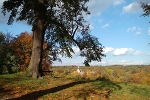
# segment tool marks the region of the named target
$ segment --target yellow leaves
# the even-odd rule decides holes
[[[106,72],[110,75],[112,75],[112,74],[114,70],[110,69],[111,68],[106,68]]]

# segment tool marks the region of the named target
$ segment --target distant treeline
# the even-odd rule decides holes
[[[142,84],[150,84],[150,65],[129,65],[125,66],[121,65],[114,65],[110,66],[92,66],[90,67],[80,66],[80,71],[81,69],[84,74],[80,75],[77,71],[78,66],[58,66],[53,67],[53,74],[55,77],[72,78],[92,80],[97,80],[118,82],[126,82],[124,83],[132,82]]]

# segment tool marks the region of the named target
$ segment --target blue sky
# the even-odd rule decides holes
[[[87,16],[85,16],[85,19],[89,21],[90,25],[91,34],[99,38],[100,43],[106,48],[104,48],[104,52],[107,56],[103,58],[101,62],[91,62],[90,65],[109,65],[120,64],[125,65],[146,64],[150,64],[150,45],[147,44],[150,43],[150,17],[141,17],[142,13],[143,13],[141,8],[140,6],[140,2],[145,2],[150,3],[150,0],[89,0],[88,6],[91,13],[91,15]],[[0,31],[5,32],[10,32],[15,35],[25,31],[31,32],[31,26],[27,25],[26,22],[14,22],[13,25],[9,26],[7,24],[8,14],[4,17],[0,12]],[[73,58],[62,58],[62,63],[58,62],[54,62],[54,65],[83,65],[84,58],[79,57],[79,49],[75,47],[73,47],[75,52],[75,54],[73,54]],[[0,6],[1,7],[4,0],[0,0]]]

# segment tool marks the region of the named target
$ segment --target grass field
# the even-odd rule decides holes
[[[48,75],[44,76],[43,79],[33,79],[26,77],[25,77],[24,73],[9,74],[5,75],[0,75],[0,100],[6,100],[4,99],[13,100],[136,100],[150,100],[150,84],[138,83],[134,82],[126,81],[121,81],[123,73],[124,72],[120,73],[120,77],[121,79],[116,80],[118,81],[112,81],[117,79],[111,76],[113,75],[116,77],[118,77],[117,75],[112,73],[112,75],[110,73],[112,68],[88,67],[84,67],[81,69],[85,72],[90,72],[85,74],[87,75],[80,75],[76,72],[76,68],[78,67],[57,67],[53,69],[54,71],[54,75],[55,76],[51,77]],[[138,73],[142,70],[139,70],[139,71],[135,72]],[[102,73],[102,68],[104,72],[106,73]],[[112,69],[115,71],[116,67],[115,69]],[[100,69],[101,71],[97,70]],[[106,75],[104,74],[109,73]],[[130,71],[132,70],[127,70]]]

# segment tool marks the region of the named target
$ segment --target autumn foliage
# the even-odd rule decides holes
[[[79,74],[77,71],[78,66],[74,67],[69,66],[67,67],[53,67],[54,72],[54,76],[58,77],[71,78],[79,79],[94,80],[108,81],[117,82],[133,83],[144,84],[150,84],[150,65],[130,65],[126,66],[120,65],[113,65],[111,66],[107,66],[87,67],[80,67],[80,69],[85,73],[83,74]]]
[[[18,64],[17,62],[19,69],[20,67],[20,71],[25,71],[27,68],[28,67],[31,56],[31,53],[32,49],[31,51],[32,45],[32,34],[25,32],[21,33],[16,39],[15,37],[13,44],[12,42],[13,50],[15,55],[18,59]]]
[[[11,36],[13,37],[9,40],[9,43],[8,40],[3,42],[2,44],[2,41],[0,47],[0,51],[1,57],[0,55],[1,61],[0,59],[1,64],[0,69],[0,73],[9,73],[13,72],[11,70],[15,67],[13,67],[14,65],[17,70],[18,71],[22,71],[22,72],[27,70],[30,60],[32,51],[32,35],[34,34],[26,32],[22,32],[21,34],[15,37]],[[50,67],[52,62],[51,61],[50,57],[49,56],[49,51],[47,49],[47,43],[48,42],[44,41],[43,47],[43,51],[42,68],[44,70],[49,70]],[[1,36],[1,41],[3,40],[3,33]],[[9,63],[4,63],[4,61],[6,61]],[[13,63],[11,64],[11,66],[9,62]],[[4,36],[6,37],[5,34]],[[6,67],[3,67],[4,66]],[[7,70],[9,71],[6,71]]]
[[[24,73],[22,72],[14,74],[8,75],[0,75],[0,99],[4,100],[9,98],[11,100],[32,100],[30,99],[37,100],[134,100],[136,97],[136,100],[149,100],[150,94],[150,65],[130,65],[126,66],[118,65],[114,65],[112,66],[96,66],[86,67],[80,66],[80,68],[83,72],[85,74],[79,74],[77,71],[78,66],[57,66],[53,67],[53,77],[49,77],[49,75],[45,75],[42,80],[40,79],[36,80],[26,77]]]

